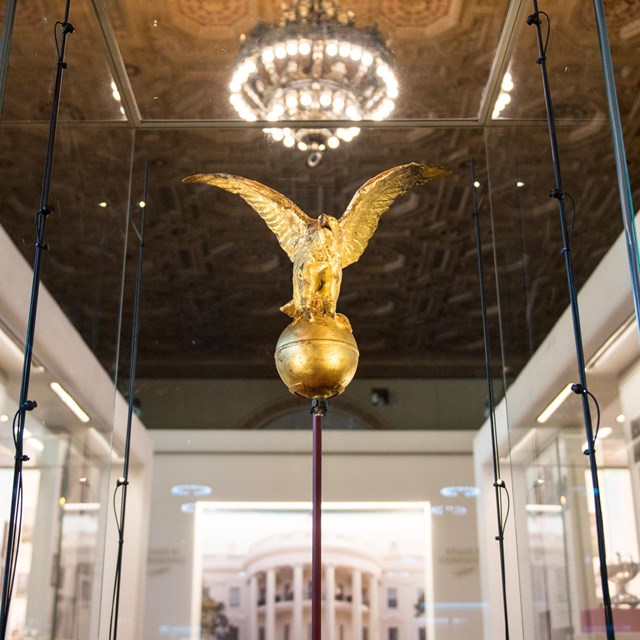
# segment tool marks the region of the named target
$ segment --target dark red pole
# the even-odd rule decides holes
[[[312,611],[312,640],[321,640],[321,576],[322,572],[321,555],[321,516],[322,494],[322,418],[326,413],[327,408],[325,400],[313,400],[312,408],[313,420],[313,452],[312,461],[313,469],[312,492]]]

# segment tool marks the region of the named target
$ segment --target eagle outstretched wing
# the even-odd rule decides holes
[[[354,263],[360,258],[377,227],[380,216],[388,210],[395,200],[413,187],[437,178],[449,175],[452,171],[434,166],[427,166],[416,163],[409,163],[385,171],[366,182],[355,194],[339,221],[343,243],[341,255],[341,264],[342,268]]]
[[[293,262],[297,244],[306,235],[309,225],[315,222],[296,205],[282,194],[260,183],[242,177],[221,173],[215,174],[197,174],[183,179],[183,183],[204,183],[212,185],[238,195],[242,198],[259,214],[276,236],[280,245]]]

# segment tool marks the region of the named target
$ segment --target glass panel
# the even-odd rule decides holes
[[[163,6],[108,2],[117,41],[106,44],[96,19],[103,5],[79,0],[70,17],[78,31],[70,38],[55,164],[31,394],[39,405],[27,418],[24,532],[11,625],[19,634],[45,638],[106,638],[117,536],[110,505],[122,457],[129,346],[137,239],[126,214],[143,196],[143,161],[150,160],[136,408],[131,518],[122,621],[127,637],[191,639],[207,633],[228,640],[298,640],[309,635],[310,404],[289,394],[275,374],[273,348],[288,319],[278,310],[291,297],[291,264],[265,225],[239,197],[200,185],[182,184],[183,177],[200,172],[228,172],[266,183],[312,215],[341,213],[362,183],[391,166],[416,161],[447,166],[454,175],[411,191],[383,217],[363,259],[345,272],[339,310],[351,320],[360,350],[360,371],[346,394],[331,402],[326,422],[324,618],[334,640],[456,640],[503,635],[494,486],[488,425],[469,160],[476,158],[493,359],[499,405],[497,458],[510,495],[506,530],[507,578],[512,620],[528,640],[601,640],[601,594],[579,399],[569,396],[544,425],[536,417],[576,375],[572,340],[556,202],[546,197],[553,185],[533,29],[520,25],[499,112],[484,129],[475,121],[505,49],[496,52],[508,1],[403,3],[380,0],[348,3],[359,26],[378,26],[398,61],[399,96],[389,124],[346,129],[325,153],[290,150],[260,126],[241,123],[229,100],[229,83],[241,40],[260,20],[275,23],[283,10],[275,3],[242,1],[210,4],[176,0]],[[619,236],[622,229],[591,8],[568,3],[554,9],[549,57],[578,287],[583,288],[585,343],[591,389],[600,401],[601,427],[597,444],[616,629],[634,638],[640,631],[634,602],[637,587],[640,435],[639,354]],[[7,504],[12,474],[11,420],[16,408],[26,310],[53,72],[53,25],[63,4],[52,8],[19,7],[0,141],[0,257],[8,275],[0,280],[1,502]],[[612,41],[620,74],[621,104],[630,150],[637,148],[636,8],[612,8]],[[127,127],[109,65],[120,65],[118,46],[144,121]],[[66,388],[90,417],[86,426],[52,393],[52,381]],[[409,126],[412,119],[473,119],[457,127]],[[638,164],[631,153],[630,173],[638,190]],[[195,128],[196,119],[223,120]],[[151,483],[151,437],[156,451]]]
[[[54,24],[64,18],[65,2],[59,0],[52,2],[17,3],[8,79],[3,114],[4,121],[49,121],[56,68],[56,44],[54,38]],[[98,120],[121,121],[126,120],[121,104],[121,99],[113,83],[104,40],[90,0],[74,0],[70,5],[69,20],[75,28],[75,32],[67,37],[66,60],[69,66],[63,75],[63,88],[59,115],[60,121],[94,121]],[[57,30],[58,46],[62,40],[59,26]]]
[[[547,50],[547,63],[553,95],[554,113],[559,120],[583,121],[587,124],[607,119],[606,99],[602,90],[602,73],[593,6],[585,3],[574,4],[564,3],[560,6],[546,7],[551,20],[551,33]],[[539,53],[535,26],[527,26],[524,21],[519,24],[519,34],[508,68],[514,86],[508,91],[502,91],[510,95],[510,100],[496,117],[503,119],[536,119],[545,117],[545,108],[540,69],[536,63]],[[546,42],[547,20],[541,15],[543,39]]]
[[[128,187],[133,137],[132,131],[97,127],[78,129],[65,127],[58,131],[49,201],[55,211],[47,218],[46,237],[49,248],[42,260],[42,281],[94,354],[99,357],[106,371],[116,372],[121,287],[128,204]],[[33,261],[35,237],[34,217],[39,207],[40,187],[49,126],[41,125],[15,127],[5,124],[0,133],[0,148],[5,159],[2,168],[3,184],[0,220],[7,234],[29,263]],[[69,274],[73,274],[74,286],[69,286]],[[23,153],[15,153],[15,149],[24,149]]]
[[[299,410],[302,402],[287,394],[277,378],[273,357],[276,343],[288,320],[278,309],[291,297],[291,263],[263,221],[238,197],[204,185],[181,184],[182,178],[199,172],[222,171],[257,179],[280,191],[314,217],[323,211],[339,217],[357,189],[368,179],[387,168],[421,156],[435,163],[447,155],[452,135],[456,140],[455,175],[413,190],[384,216],[361,261],[345,270],[339,308],[351,321],[361,354],[353,392],[334,403],[354,415],[350,401],[371,407],[375,390],[382,389],[388,400],[382,407],[357,420],[379,428],[413,429],[446,424],[448,428],[466,428],[483,420],[485,399],[484,366],[473,224],[469,215],[471,184],[469,157],[484,157],[481,131],[384,130],[363,132],[373,146],[385,148],[384,160],[366,160],[354,149],[337,149],[337,161],[328,157],[313,169],[254,130],[162,130],[137,134],[138,171],[145,155],[151,159],[148,210],[152,218],[163,210],[160,223],[150,223],[145,259],[155,267],[145,272],[145,299],[154,312],[142,315],[139,361],[140,395],[144,420],[151,428],[172,428],[181,422],[202,428],[254,427]],[[236,399],[211,412],[202,409],[214,392]],[[460,322],[467,323],[471,341],[460,341]],[[480,163],[477,176],[486,183],[485,173]],[[402,397],[416,406],[412,408],[397,399]],[[394,384],[395,375],[406,380]],[[425,384],[405,378],[419,377]],[[454,401],[465,396],[465,404]],[[142,180],[136,173],[134,185]]]
[[[47,216],[32,367],[28,397],[38,404],[26,417],[22,533],[7,637],[66,638],[102,637],[113,580],[113,567],[105,572],[104,557],[115,538],[111,498],[114,474],[122,470],[122,459],[112,448],[116,415],[120,415],[123,401],[116,392],[121,322],[121,297],[126,244],[133,132],[116,124],[76,126],[76,120],[123,119],[109,86],[111,79],[98,29],[87,4],[79,3],[69,15],[77,30],[69,39],[67,57],[69,68],[62,87],[61,122],[55,144],[48,203],[54,211]],[[0,465],[2,564],[4,568],[14,469],[13,417],[19,404],[21,373],[36,240],[35,218],[40,205],[55,66],[53,23],[63,17],[64,2],[40,9],[19,4],[0,140],[0,236],[2,268],[0,291]],[[122,438],[116,433],[117,448],[121,451]]]
[[[512,625],[521,625],[524,637],[539,640],[566,638],[604,639],[604,614],[593,490],[590,477],[581,394],[572,393],[570,383],[579,382],[557,201],[548,195],[555,185],[544,106],[534,29],[522,24],[508,68],[514,85],[507,92],[511,96],[485,133],[500,319],[502,356],[507,392],[498,412],[498,463],[510,497],[505,532],[508,599]],[[552,26],[547,56],[555,114],[572,259],[580,299],[581,325],[589,394],[596,396],[599,407],[589,396],[599,473],[610,583],[616,633],[635,638],[640,630],[637,612],[622,602],[630,592],[616,585],[637,572],[637,479],[629,469],[629,429],[623,407],[625,392],[621,380],[636,381],[637,372],[630,369],[638,354],[617,187],[592,6],[548,7]],[[503,633],[503,620],[495,616],[502,599],[499,585],[484,584],[492,604],[485,637]],[[485,460],[484,481],[492,476],[488,426],[484,425],[485,446],[477,439],[478,462]],[[497,550],[484,549],[488,571],[498,559]],[[612,41],[627,48],[619,23]],[[622,116],[633,138],[629,110]],[[487,536],[495,531],[495,522],[483,526]],[[628,55],[624,59],[629,72],[633,65]]]
[[[278,24],[282,17],[281,3],[239,0],[232,2],[211,4],[183,1],[160,5],[111,2],[110,9],[118,41],[144,119],[239,119],[229,101],[229,88],[234,66],[243,38],[259,23]],[[413,3],[377,0],[344,3],[344,9],[354,12],[357,26],[367,28],[377,25],[395,57],[400,91],[392,118],[476,118],[506,12],[507,0],[485,3],[445,2]],[[465,86],[464,99],[460,100],[460,89]]]

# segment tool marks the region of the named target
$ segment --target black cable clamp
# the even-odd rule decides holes
[[[13,458],[17,461],[26,462],[30,460],[30,457],[26,455],[22,455],[20,456],[16,456]]]
[[[116,488],[129,485],[129,481],[121,477],[122,478],[118,478],[116,482]]]
[[[571,391],[578,395],[586,394],[587,392],[586,388],[581,384],[579,383],[575,383],[571,385]]]
[[[26,400],[23,404],[21,408],[25,411],[31,411],[37,407],[37,402],[32,400]]]
[[[535,12],[535,13],[528,16],[526,21],[529,26],[536,24],[538,27],[541,23],[539,16],[539,12]]]
[[[65,22],[67,23],[62,23],[63,28],[62,31],[63,34],[70,34],[75,32],[75,27],[69,22]]]
[[[504,480],[500,479],[497,479],[493,484],[494,487],[499,488],[506,488],[506,484]]]
[[[559,189],[555,188],[550,191],[549,196],[553,198],[555,198],[559,200],[564,198],[564,192]]]

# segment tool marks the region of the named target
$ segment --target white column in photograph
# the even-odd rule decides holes
[[[336,621],[335,616],[335,567],[332,565],[327,565],[325,569],[325,586],[326,620],[326,628],[323,636],[325,640],[335,640]]]
[[[251,575],[249,583],[249,640],[258,640],[258,584],[256,575]]]
[[[275,607],[275,595],[276,583],[275,568],[269,568],[266,572],[266,611],[265,634],[265,640],[276,640]]]
[[[293,567],[293,609],[292,632],[291,638],[294,640],[303,640],[303,566],[298,564]]]
[[[362,630],[362,579],[361,570],[357,568],[353,570],[352,581],[352,627],[353,631],[352,636],[352,640],[362,640],[363,633]]]
[[[379,586],[378,577],[372,574],[369,578],[369,632],[369,640],[380,640],[380,617]]]

